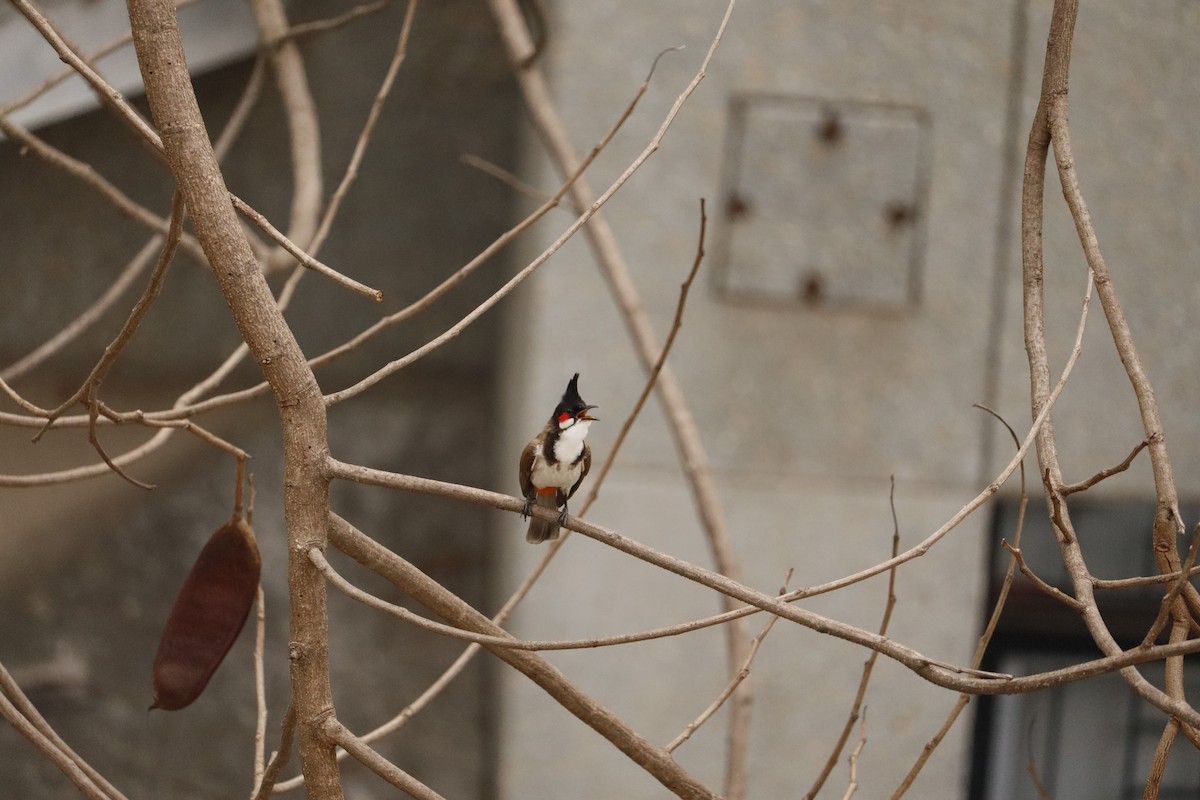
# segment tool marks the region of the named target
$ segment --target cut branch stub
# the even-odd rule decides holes
[[[190,705],[201,693],[242,629],[254,600],[260,576],[261,560],[252,528],[245,520],[235,517],[216,531],[202,550],[187,577],[171,611],[161,638],[153,667],[154,708],[177,710]]]

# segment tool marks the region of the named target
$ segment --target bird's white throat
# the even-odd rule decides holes
[[[556,461],[562,464],[571,464],[579,458],[582,452],[586,435],[592,421],[578,419],[570,426],[561,430],[554,446],[554,456]]]

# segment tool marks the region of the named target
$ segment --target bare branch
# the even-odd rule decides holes
[[[111,800],[110,795],[106,794],[80,766],[63,752],[53,741],[21,714],[17,710],[4,693],[0,693],[0,716],[8,720],[15,730],[26,738],[44,755],[90,800]]]
[[[293,184],[288,240],[309,244],[317,226],[322,202],[323,186],[320,134],[316,105],[311,92],[299,47],[293,39],[283,38],[288,30],[288,20],[281,0],[254,0],[250,4],[259,29],[259,39],[266,47],[282,102],[289,135]],[[282,249],[267,257],[266,270],[273,272],[275,265],[290,261]]]
[[[498,635],[482,634],[427,619],[403,607],[387,602],[353,585],[337,572],[319,550],[311,549],[307,556],[332,585],[347,596],[363,604],[427,631],[470,643],[526,651],[550,651],[599,648],[641,642],[688,633],[730,620],[715,617],[644,631],[593,638],[566,640],[522,640],[514,638],[510,634]]]
[[[1016,694],[1070,682],[1170,656],[1200,651],[1200,639],[1127,651],[1060,669],[1020,678],[939,662],[882,636],[788,604],[716,573],[681,560],[629,539],[616,532],[568,515],[563,526],[646,562],[813,630],[874,649],[898,662],[929,682],[946,688],[978,694]],[[517,513],[523,511],[524,499],[476,488],[346,464],[331,458],[327,466],[330,477],[410,492],[446,497]],[[1192,722],[1200,722],[1200,713],[1186,703],[1167,697],[1156,696],[1150,701],[1164,711]],[[558,518],[550,510],[536,508],[531,512],[549,520]]]
[[[54,730],[37,710],[5,667],[0,662],[0,715],[6,718],[41,751],[49,757],[88,797],[97,797],[103,800],[127,800],[122,793],[70,747]]]
[[[1060,181],[1076,227],[1084,254],[1119,354],[1138,400],[1156,488],[1156,512],[1152,543],[1159,572],[1181,572],[1175,533],[1180,524],[1175,488],[1153,391],[1143,370],[1096,238],[1088,210],[1077,185],[1067,120],[1070,57],[1078,0],[1056,0],[1052,15],[1039,103],[1030,132],[1025,162],[1022,198],[1022,253],[1025,344],[1030,367],[1032,408],[1035,413],[1042,411],[1047,398],[1049,369],[1045,343],[1044,262],[1042,244],[1043,199],[1048,148],[1053,140]],[[1083,604],[1081,615],[1093,640],[1105,655],[1116,655],[1120,649],[1096,606],[1092,583],[1060,489],[1063,483],[1052,424],[1046,423],[1036,442],[1052,518],[1057,530],[1061,557],[1073,584],[1076,599]],[[1162,692],[1135,670],[1124,669],[1121,676],[1139,696],[1168,713],[1168,708],[1188,705],[1181,696]],[[1193,611],[1200,607],[1200,594],[1188,584],[1183,598]],[[1180,717],[1195,726],[1194,716]],[[1172,613],[1187,614],[1182,605]]]
[[[698,782],[678,765],[666,751],[652,745],[610,712],[578,689],[558,670],[535,654],[507,648],[489,648],[499,658],[522,672],[578,718],[602,736],[678,796],[686,798],[717,798],[716,794]],[[449,621],[488,635],[504,636],[503,630],[403,559],[380,545],[336,515],[330,515],[329,540],[341,551],[384,577],[422,604]]]
[[[288,529],[291,677],[303,767],[314,796],[338,800],[343,796],[333,749],[320,731],[321,720],[333,704],[328,665],[328,630],[325,582],[303,555],[310,546],[323,546],[326,539],[329,481],[311,454],[328,452],[327,421],[316,380],[279,309],[229,203],[230,196],[208,139],[193,89],[174,8],[165,0],[128,0],[130,23],[149,106],[159,129],[171,133],[164,141],[168,163],[182,193],[197,234],[210,257],[215,277],[241,335],[272,388],[280,414],[284,462],[288,477],[284,492],[284,511]]]
[[[325,720],[324,730],[330,740],[343,748],[361,763],[389,783],[417,800],[446,800],[441,795],[414,778],[386,759],[367,745],[332,716]]]
[[[11,488],[26,488],[36,486],[45,486],[71,482],[107,474],[113,471],[108,463],[97,463],[88,465],[51,472],[28,475],[0,475],[0,487]],[[162,429],[147,441],[111,459],[112,464],[121,467],[135,462],[155,451],[165,444],[173,433],[173,429]]]
[[[700,226],[698,235],[697,250],[692,267],[681,286],[673,323],[660,353],[650,370],[641,393],[634,405],[633,409],[624,421],[610,449],[609,454],[598,472],[598,478],[592,482],[591,488],[583,504],[584,512],[595,501],[605,478],[614,463],[620,449],[655,385],[659,377],[682,324],[684,311],[690,289],[705,255],[705,238],[707,227],[706,201],[702,198],[700,202]]]
[[[77,74],[76,68],[68,66],[48,78],[25,94],[0,106],[0,114],[9,114],[32,103],[51,89]],[[89,54],[80,57],[89,64],[94,63],[118,50],[131,44],[132,39],[131,34],[125,33]],[[176,9],[182,9],[192,4],[198,0],[177,0]]]
[[[130,198],[86,163],[72,157],[52,146],[3,114],[0,114],[0,132],[19,143],[33,154],[55,167],[80,180],[85,184],[97,191],[121,213],[138,223],[157,233],[165,235],[169,229],[169,221],[158,216]],[[184,234],[179,245],[192,256],[202,263],[207,263],[205,255],[194,237]]]
[[[280,231],[264,216],[239,197],[230,192],[230,198],[235,208],[263,230],[273,239],[303,267],[320,273],[326,277],[361,295],[379,301],[383,299],[383,292],[370,287],[331,268],[307,253]]]
[[[124,98],[89,65],[73,49],[57,32],[51,23],[26,0],[11,0],[23,14],[25,14],[62,59],[72,66],[91,87],[101,103],[113,110],[119,118],[136,132],[158,154],[164,154],[163,143],[159,135]],[[262,215],[233,193],[228,194],[235,208],[256,224],[299,262],[301,266],[318,272],[351,290],[378,301],[382,299],[382,293],[340,273],[311,256],[276,228]],[[9,127],[28,138],[31,134],[0,116],[0,130],[10,136]],[[114,194],[110,199],[118,200]]]
[[[663,138],[684,104],[691,95],[702,78],[712,52],[711,50],[696,76],[677,98],[648,144],[613,183],[587,208],[583,210],[571,225],[537,257],[493,294],[441,335],[405,356],[391,362],[350,387],[324,396],[328,407],[356,396],[385,378],[406,367],[460,335],[465,329],[510,293],[543,264],[594,217],[598,211],[658,149]],[[571,169],[565,171],[573,175],[578,165],[576,159]],[[581,177],[572,184],[572,189],[580,184]]]
[[[1093,586],[1098,589],[1105,590],[1137,588],[1159,584],[1171,583],[1183,575],[1189,578],[1200,574],[1200,566],[1194,566],[1186,571],[1118,579],[1108,579],[1092,578]]]

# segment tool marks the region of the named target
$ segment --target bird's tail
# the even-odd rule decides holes
[[[526,541],[530,543],[537,543],[555,539],[559,536],[560,528],[556,521],[548,521],[532,516],[526,536]],[[545,494],[539,493],[535,494],[535,506],[557,511],[557,492],[550,492]]]

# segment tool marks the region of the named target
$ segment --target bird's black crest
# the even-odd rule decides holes
[[[566,406],[579,407],[586,405],[578,391],[578,385],[579,373],[575,373],[570,381],[561,401],[562,405]]]

